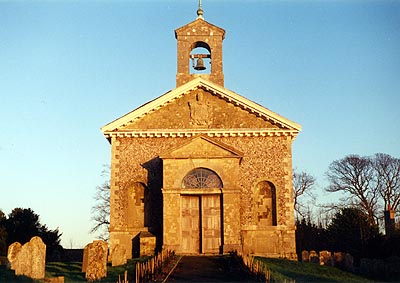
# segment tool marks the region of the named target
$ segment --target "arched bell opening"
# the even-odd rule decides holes
[[[203,42],[196,42],[192,44],[189,59],[190,73],[193,74],[210,74],[212,66],[211,65],[211,49],[209,45],[207,43]]]

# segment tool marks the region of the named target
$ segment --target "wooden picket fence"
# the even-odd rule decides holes
[[[245,265],[246,266],[247,266],[252,274],[256,276],[259,281],[269,283],[274,281],[271,281],[271,273],[269,269],[265,263],[254,258],[253,256],[249,255],[242,255],[238,257],[240,257]]]
[[[156,277],[162,270],[162,265],[171,258],[174,254],[174,252],[170,250],[163,250],[147,260],[143,262],[136,262],[135,279],[135,283],[142,283],[154,281]]]
[[[255,275],[260,282],[270,283],[277,282],[271,275],[271,272],[266,263],[250,255],[238,255],[236,254],[243,262],[245,266],[247,266],[252,274]],[[287,283],[295,283],[295,280],[287,279],[282,280],[284,281],[280,281],[278,282]]]
[[[121,276],[119,274],[118,281],[115,283],[129,283],[128,278],[128,272],[129,271],[125,270],[124,275],[124,279],[121,280]]]

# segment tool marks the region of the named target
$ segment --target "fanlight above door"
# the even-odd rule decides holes
[[[216,173],[211,170],[204,168],[196,168],[188,173],[184,178],[182,182],[182,188],[222,188],[223,186],[222,182],[218,175]]]

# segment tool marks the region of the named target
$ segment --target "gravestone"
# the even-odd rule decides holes
[[[334,257],[334,266],[341,268],[343,268],[344,262],[344,254],[341,252],[334,252],[333,259]]]
[[[45,277],[45,273],[46,251],[46,246],[43,242],[41,238],[36,236],[32,238],[28,244],[29,249],[31,257],[31,264],[32,264],[30,277],[34,279],[41,279]]]
[[[92,244],[89,244],[85,246],[83,252],[82,266],[81,271],[85,273],[86,271],[87,266],[88,252],[88,246]]]
[[[105,241],[97,240],[92,243],[87,245],[87,258],[86,271],[85,269],[86,274],[85,276],[88,281],[97,281],[107,276],[107,265],[108,245]]]
[[[43,279],[45,276],[46,247],[46,246],[39,236],[35,236],[27,243],[22,246],[18,252],[18,241],[9,247],[9,251],[14,249],[15,253],[15,258],[12,263],[12,267],[15,271],[15,275],[24,275],[31,278],[36,279]],[[12,258],[12,256],[9,257]]]
[[[118,266],[126,264],[127,262],[126,250],[125,247],[118,244],[117,244],[112,251],[111,256],[112,267],[113,266]]]
[[[347,271],[354,272],[354,260],[353,256],[352,256],[348,253],[347,252],[344,256],[344,269]]]
[[[316,251],[312,250],[311,250],[309,254],[309,259],[311,263],[320,264],[320,259]]]
[[[303,250],[301,256],[302,256],[301,259],[302,257],[302,262],[309,262],[309,252],[307,250]]]
[[[22,246],[19,242],[15,242],[8,247],[8,252],[7,257],[10,264],[10,268],[11,270],[15,270],[17,258],[18,253],[21,251]]]
[[[324,250],[325,251],[320,251],[320,264],[323,265],[331,266],[332,265],[331,252]]]

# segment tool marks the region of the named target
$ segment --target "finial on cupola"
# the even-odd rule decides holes
[[[203,1],[199,0],[199,3],[197,13],[198,17],[196,18],[200,19],[204,19],[203,16],[202,2]]]

